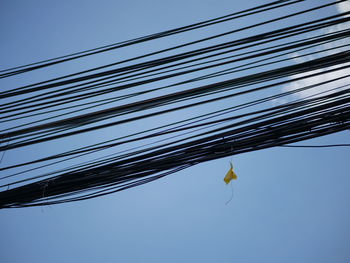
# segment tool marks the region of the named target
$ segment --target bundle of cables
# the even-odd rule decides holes
[[[88,199],[116,192],[147,183],[196,164],[229,156],[293,143],[350,129],[350,91],[348,82],[350,62],[349,39],[350,11],[321,17],[323,13],[346,0],[341,0],[320,4],[306,0],[279,0],[205,21],[110,45],[0,71],[0,79],[15,78],[20,76],[54,68],[62,64],[77,63],[86,58],[108,52],[122,52],[125,47],[140,50],[140,45],[157,42],[164,38],[176,38],[185,34],[199,31],[200,38],[178,44],[100,66],[94,67],[0,92],[2,101],[0,119],[5,127],[0,134],[0,152],[36,149],[37,155],[26,161],[1,167],[0,208],[7,208],[49,205]],[[245,20],[246,26],[236,28],[213,35],[209,29],[215,27],[217,31],[224,24]],[[52,152],[39,151],[52,147]]]

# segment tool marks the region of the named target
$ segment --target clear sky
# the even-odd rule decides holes
[[[231,157],[201,164],[151,183],[119,193],[88,201],[45,207],[0,210],[0,262],[8,263],[109,262],[141,263],[146,262],[218,262],[222,263],[277,262],[328,262],[343,263],[350,262],[350,197],[349,148],[307,149],[276,148],[232,157],[238,178],[233,184],[234,195],[232,201],[226,205],[231,195],[231,187],[224,184],[222,180],[228,169]],[[223,15],[269,1],[218,1],[210,0],[146,1],[68,0],[54,1],[34,0],[30,1],[4,0],[0,2],[0,68],[6,68],[121,41]],[[303,144],[321,144],[350,143],[349,130],[337,134],[309,141]],[[31,152],[19,151],[18,154],[6,153],[2,165],[23,159]],[[75,69],[60,68],[61,72],[68,72]],[[335,7],[328,12],[337,13]],[[133,54],[119,54],[128,56]]]

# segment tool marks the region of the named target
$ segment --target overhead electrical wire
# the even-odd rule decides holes
[[[172,86],[194,82],[200,80],[237,72],[241,72],[245,70],[260,67],[293,59],[333,50],[346,47],[350,44],[341,45],[325,49],[322,51],[316,51],[297,56],[293,58],[289,57],[279,60],[261,64],[250,67],[246,67],[249,65],[256,64],[259,62],[265,61],[282,56],[288,54],[310,48],[320,45],[329,43],[332,41],[326,41],[328,42],[323,42],[303,48],[295,50],[289,51],[287,53],[275,55],[274,56],[262,59],[248,63],[234,67],[230,69],[220,71],[205,76],[192,79],[188,80],[178,83],[170,85]],[[4,119],[8,117],[16,116],[16,118],[3,121],[4,122],[8,121],[12,121],[18,119],[26,118],[58,111],[67,109],[71,108],[75,108],[91,104],[95,104],[96,102],[83,103],[83,104],[65,107],[60,108],[34,114],[33,110],[21,112],[23,114],[28,113],[32,113],[27,116],[19,117],[18,114],[9,115],[0,119]],[[169,87],[170,86],[160,87],[161,88],[152,89],[140,92],[131,93],[127,96],[125,95],[117,97],[100,100],[97,100],[97,103],[102,101],[106,101],[106,103],[95,105],[99,106],[118,101],[132,97],[137,96],[156,91]],[[95,106],[89,107],[62,114],[52,117],[41,120],[37,120],[35,123],[51,119],[72,113],[82,111],[80,110],[89,109],[95,107]],[[33,124],[35,122],[26,124],[27,125]]]
[[[204,30],[209,26],[222,26],[227,22],[279,10],[286,12],[283,16],[273,17],[241,28],[228,30],[148,53],[69,74],[59,76],[0,92],[0,98],[5,100],[0,109],[0,122],[5,126],[0,133],[0,151],[15,151],[22,148],[40,147],[60,141],[64,147],[48,154],[37,153],[26,160],[0,167],[0,208],[5,208],[49,205],[90,199],[145,184],[200,163],[233,155],[275,147],[325,148],[350,146],[346,142],[323,145],[294,145],[294,143],[350,129],[350,105],[349,70],[350,64],[349,39],[350,29],[346,26],[350,21],[349,12],[319,16],[315,19],[308,18],[302,24],[298,18],[307,14],[320,12],[345,1],[334,1],[319,5],[303,7],[308,0],[286,0],[272,2],[220,17],[122,42],[11,68],[0,71],[0,78],[15,78],[20,74],[28,77],[33,70],[45,72],[45,68],[72,61],[78,62],[85,57],[118,50],[126,46],[138,48],[139,44],[199,29]],[[146,126],[138,130],[122,128],[123,133],[93,141],[82,141],[73,147],[69,142],[78,135],[86,138],[135,123]],[[287,20],[294,22],[285,27],[278,23]],[[297,11],[288,13],[288,7],[294,5]],[[282,90],[287,85],[299,85],[288,90]],[[248,33],[244,37],[238,34],[246,29]],[[219,39],[230,36],[230,41]],[[227,105],[228,101],[234,101],[234,105]]]
[[[303,30],[306,32],[337,24],[346,22],[350,19],[346,17],[314,25],[311,25],[317,23],[324,21],[330,20],[350,14],[350,12],[344,12],[344,13],[331,16],[309,22],[299,24],[276,30],[237,40],[219,44],[182,53],[167,57],[123,67],[89,75],[47,84],[37,87],[32,87],[38,85],[36,84],[27,86],[12,90],[9,92],[0,92],[0,98],[5,98],[40,90],[53,88],[59,86],[101,77],[122,72],[127,72],[134,69],[143,69],[173,62],[177,60],[180,60],[227,48],[237,45],[241,45],[245,43],[257,41],[293,32]],[[87,72],[81,72],[39,83],[37,84],[42,84],[53,81],[82,74]],[[259,26],[263,23],[259,23],[252,26],[235,30],[229,33],[237,32],[254,27]],[[276,19],[272,19],[271,22],[275,22],[290,16],[295,16],[293,15],[286,16]],[[128,61],[120,61],[107,66],[111,66],[127,62]],[[174,48],[163,50],[165,52],[179,47],[172,47]],[[155,54],[151,53],[143,56],[150,56]],[[319,9],[330,5],[322,5]],[[345,0],[341,0],[337,2],[342,2]],[[100,69],[97,68],[93,70]],[[138,59],[139,57],[134,58]]]
[[[268,11],[273,9],[304,1],[305,0],[279,0],[265,4],[227,15],[186,26],[181,27],[142,37],[137,38],[130,40],[108,45],[101,47],[83,51],[38,62],[32,63],[25,65],[7,69],[0,70],[0,72],[5,72],[0,77],[6,77],[46,67],[76,59],[83,57],[92,55],[136,44],[164,37],[175,34],[182,33],[187,31],[209,26],[212,25],[255,14],[262,12]]]

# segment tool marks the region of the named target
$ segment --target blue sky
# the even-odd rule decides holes
[[[27,262],[86,262],[124,262],[128,263],[149,262],[241,262],[349,262],[350,223],[349,160],[349,148],[302,149],[275,148],[232,157],[238,178],[233,184],[234,197],[229,204],[225,204],[231,194],[231,189],[222,180],[228,169],[231,158],[227,158],[200,164],[152,183],[115,194],[87,201],[54,206],[20,209],[0,210],[0,262],[12,263]],[[108,44],[219,16],[256,5],[262,1],[136,1],[42,1],[0,1],[1,68],[6,68]],[[349,143],[349,130],[341,133],[310,141],[303,144],[322,144]],[[33,148],[31,153],[25,149],[6,153],[2,166],[23,160],[38,149]],[[87,60],[86,68],[92,63],[103,64],[114,58],[104,54],[98,61]],[[5,80],[1,85],[18,86],[25,79]],[[59,74],[76,70],[76,65],[72,64],[67,68],[59,67]],[[134,55],[128,50],[117,54],[118,58]],[[47,74],[54,76],[57,72],[48,70]],[[32,74],[32,82],[41,76]],[[162,44],[167,45],[167,39]]]

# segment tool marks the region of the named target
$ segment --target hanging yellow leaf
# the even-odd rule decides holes
[[[229,182],[234,179],[235,181],[237,178],[237,176],[233,170],[233,166],[231,161],[230,163],[230,167],[231,166],[229,170],[224,178],[225,183],[227,184],[231,183]]]

